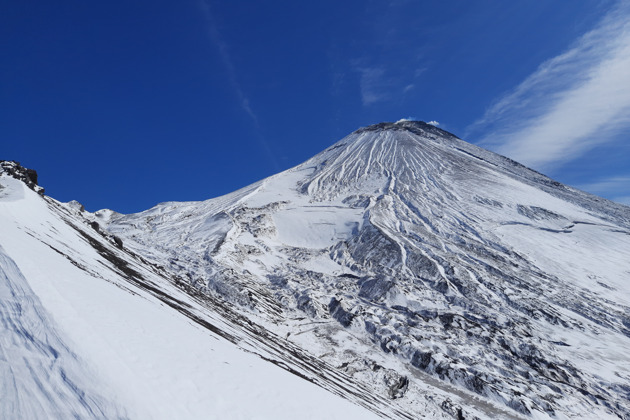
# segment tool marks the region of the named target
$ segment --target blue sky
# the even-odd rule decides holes
[[[79,200],[91,211],[106,207],[122,212],[142,211],[161,201],[206,199],[224,194],[302,162],[360,126],[409,117],[432,122],[466,140],[506,155],[563,182],[630,205],[630,3],[610,0],[412,1],[223,1],[219,0],[66,2],[26,1],[4,3],[0,23],[3,58],[0,62],[0,159],[14,159],[37,170],[48,194],[62,201]]]

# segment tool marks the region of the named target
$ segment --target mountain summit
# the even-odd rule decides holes
[[[576,409],[628,414],[626,393],[629,375],[618,366],[620,345],[594,349],[591,344],[606,336],[608,343],[623,343],[630,337],[630,318],[627,280],[630,269],[630,224],[627,208],[584,193],[558,183],[511,160],[462,141],[451,134],[424,122],[381,123],[358,130],[305,163],[227,196],[199,203],[165,203],[145,212],[112,219],[109,230],[126,238],[138,252],[164,262],[201,293],[220,296],[233,302],[296,344],[317,343],[315,354],[333,365],[344,366],[357,380],[383,388],[377,392],[401,394],[400,407],[426,392],[408,381],[423,374],[476,394],[520,414],[573,415]],[[405,384],[405,391],[387,389],[388,375]],[[391,374],[372,367],[390,363],[397,365]]]
[[[105,210],[92,214],[45,197],[49,211],[73,226],[100,255],[116,267],[123,280],[110,280],[135,293],[146,293],[219,336],[385,418],[624,418],[630,416],[630,372],[625,348],[630,348],[630,217],[628,208],[568,187],[511,160],[465,142],[443,130],[422,122],[406,121],[363,127],[300,165],[225,196],[201,202],[166,202],[139,214],[124,215]],[[77,251],[54,248],[64,256]],[[39,233],[42,242],[56,235]],[[121,238],[123,250],[110,238]],[[92,267],[76,259],[78,267]]]

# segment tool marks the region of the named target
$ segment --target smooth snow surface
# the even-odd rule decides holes
[[[38,298],[33,292],[17,266],[0,246],[0,396],[0,417],[4,419],[85,418],[124,418],[123,412],[110,401],[104,399],[98,394],[104,392],[103,385],[98,379],[65,343],[54,322],[46,312]]]

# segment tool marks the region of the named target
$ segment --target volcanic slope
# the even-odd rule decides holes
[[[513,161],[460,140],[449,133],[422,122],[405,121],[363,127],[303,164],[226,196],[202,202],[164,203],[139,214],[121,215],[106,209],[87,216],[123,239],[125,246],[174,274],[180,284],[192,293],[232,304],[242,315],[361,384],[399,411],[390,417],[521,418],[629,418],[630,410],[630,208],[560,184]]]

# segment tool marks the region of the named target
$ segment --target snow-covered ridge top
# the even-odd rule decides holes
[[[366,164],[378,166],[378,172],[385,168],[389,174],[399,175],[404,171],[415,168],[426,160],[439,161],[448,166],[488,166],[508,172],[528,172],[529,178],[545,176],[508,158],[499,155],[462,140],[453,134],[422,121],[400,121],[395,123],[384,122],[360,128],[298,167],[311,166],[330,166],[331,161],[340,162],[343,158],[346,167],[354,162],[362,161]],[[424,155],[420,160],[413,160],[420,153]],[[371,173],[373,168],[365,168]]]
[[[314,168],[312,172],[302,183],[301,191],[317,199],[337,195],[348,187],[355,190],[362,185],[372,192],[375,187],[388,190],[396,186],[414,189],[421,185],[425,185],[424,191],[443,191],[455,179],[475,177],[486,178],[489,172],[519,178],[523,178],[531,182],[540,182],[562,188],[560,184],[507,158],[488,151],[466,142],[452,134],[429,124],[419,121],[403,121],[395,123],[384,122],[359,129],[295,169]]]
[[[422,121],[405,120],[396,122],[383,122],[360,128],[355,131],[329,148],[323,153],[343,146],[352,147],[352,143],[357,142],[357,135],[366,135],[369,140],[377,140],[382,134],[389,135],[390,139],[399,140],[404,137],[415,140],[402,143],[404,147],[396,150],[400,153],[405,153],[409,149],[428,143],[432,143],[444,146],[439,150],[432,150],[437,153],[435,159],[443,159],[449,157],[442,154],[446,151],[456,151],[459,158],[464,154],[469,158],[474,158],[472,165],[482,162],[514,174],[517,173],[522,176],[524,171],[531,178],[543,178],[557,186],[562,185],[550,179],[544,175],[511,159],[482,148],[466,141],[447,131]],[[454,159],[460,163],[460,159]]]

